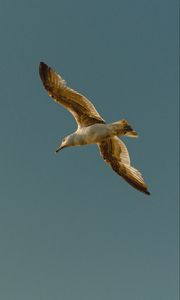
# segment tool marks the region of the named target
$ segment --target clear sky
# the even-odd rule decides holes
[[[178,292],[178,128],[178,1],[170,0],[113,0],[109,1],[57,0],[48,1],[32,0],[0,0],[0,50],[1,54],[0,65],[1,94],[0,125],[1,146],[0,155],[0,299],[5,300],[60,300],[133,300],[178,300]],[[42,87],[38,73],[39,61],[44,61],[61,73],[71,87],[86,95],[95,105],[97,109],[107,122],[116,121],[125,117],[139,133],[139,139],[123,138],[129,150],[133,166],[140,170],[149,186],[151,196],[147,196],[135,190],[109,168],[103,161],[95,145],[65,149],[57,155],[53,154],[61,139],[75,129],[76,125],[71,115],[63,108],[52,101]]]

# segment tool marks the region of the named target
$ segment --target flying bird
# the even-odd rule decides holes
[[[138,190],[146,194],[150,194],[140,172],[131,165],[128,151],[125,145],[118,137],[119,136],[137,137],[139,135],[133,129],[127,120],[121,120],[107,125],[104,120],[97,111],[93,104],[84,96],[67,86],[63,78],[49,66],[42,62],[39,64],[39,72],[42,82],[50,97],[51,97],[57,102],[65,107],[74,117],[77,123],[77,130],[63,139],[56,151],[58,152],[66,147],[75,146],[80,146],[90,144],[97,144],[101,154],[106,163],[119,175],[123,177],[128,183]]]

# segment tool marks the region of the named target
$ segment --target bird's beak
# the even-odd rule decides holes
[[[61,146],[58,148],[56,148],[58,149],[54,152],[57,153],[61,150],[65,148],[67,146],[63,145],[65,146]]]

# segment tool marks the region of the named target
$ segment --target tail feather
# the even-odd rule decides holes
[[[121,136],[124,135],[130,137],[138,137],[138,134],[137,133],[128,122],[127,120],[122,120],[115,122],[111,124],[110,125],[111,128],[117,136]]]

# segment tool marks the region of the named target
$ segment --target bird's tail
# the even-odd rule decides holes
[[[112,130],[115,135],[120,136],[124,135],[126,136],[135,138],[139,136],[138,135],[136,131],[134,131],[130,124],[129,124],[127,120],[121,120],[116,122],[115,122],[109,125],[111,130]]]

